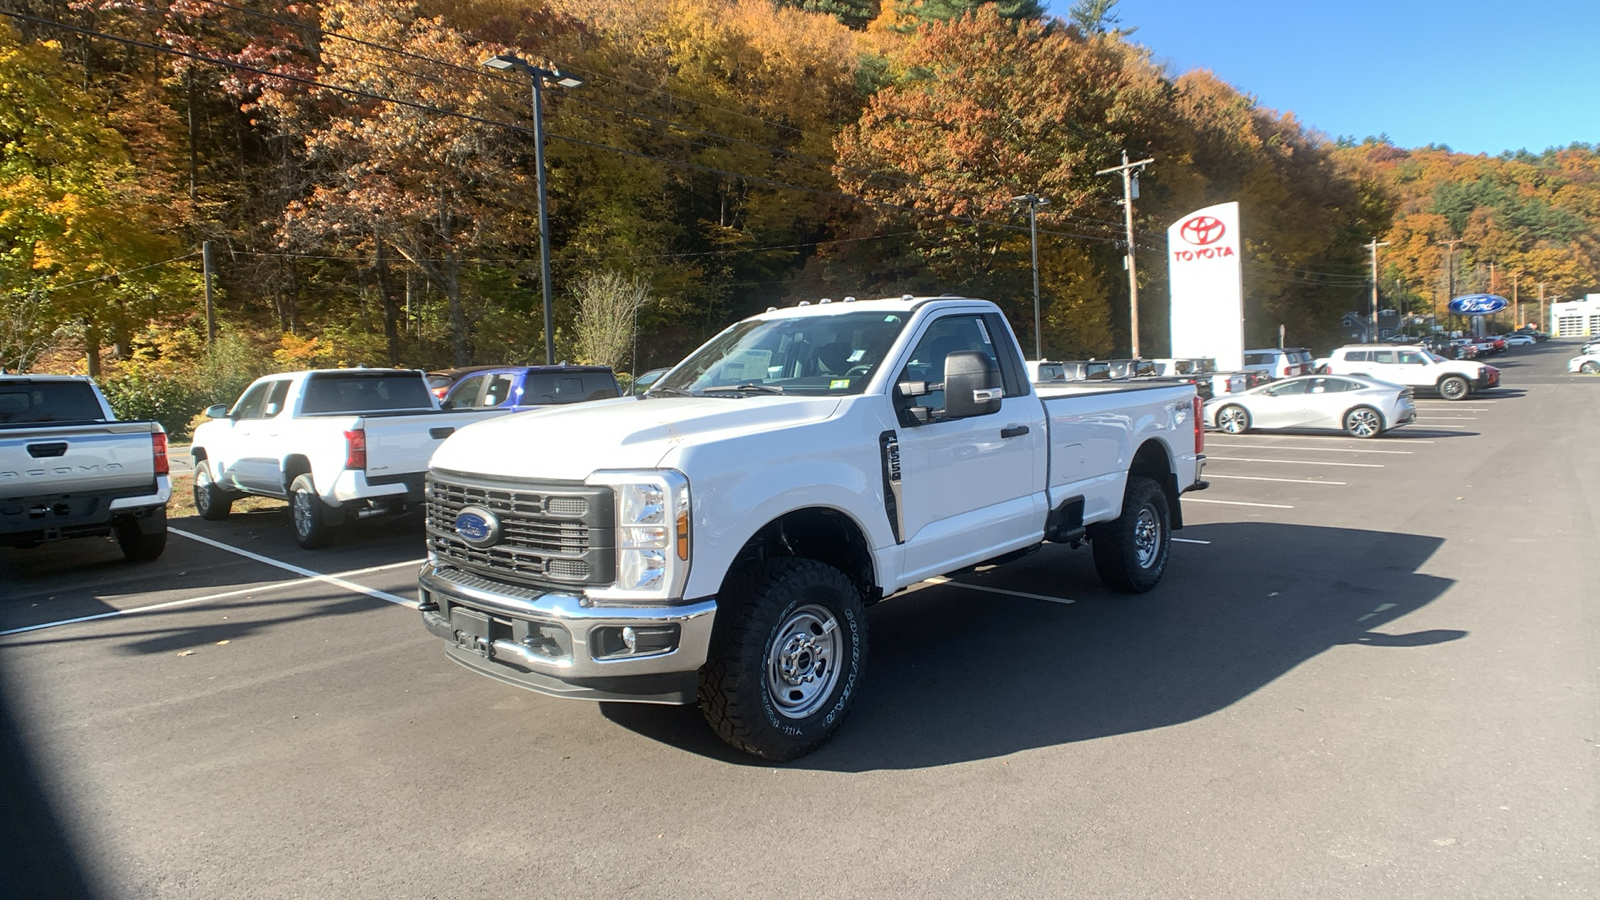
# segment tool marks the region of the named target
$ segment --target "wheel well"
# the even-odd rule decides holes
[[[207,459],[207,454],[204,448],[197,448],[191,447],[190,454],[191,460],[198,461]]]
[[[285,459],[283,467],[283,487],[285,495],[289,494],[289,489],[296,477],[310,472],[312,468],[307,457],[299,455],[294,455]]]
[[[746,542],[737,555],[728,575],[747,565],[768,559],[797,558],[819,561],[838,569],[856,586],[864,604],[874,603],[883,596],[875,576],[872,557],[866,537],[853,519],[838,510],[823,508],[807,508],[787,513],[764,526]]]
[[[1182,521],[1177,482],[1170,456],[1166,448],[1160,441],[1152,439],[1146,441],[1136,453],[1129,470],[1129,475],[1149,478],[1161,485],[1165,494],[1172,517],[1172,526],[1174,530],[1182,528]]]

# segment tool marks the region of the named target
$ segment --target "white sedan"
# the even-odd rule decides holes
[[[1525,333],[1511,333],[1503,336],[1508,346],[1532,346],[1536,344],[1536,339],[1530,335]]]
[[[1594,352],[1572,358],[1568,364],[1568,373],[1600,374],[1600,352]]]
[[[1342,430],[1357,438],[1374,438],[1389,429],[1415,421],[1416,411],[1410,388],[1359,376],[1312,375],[1283,379],[1245,392],[1218,396],[1204,403],[1206,424],[1230,434],[1238,434],[1253,429],[1300,429],[1329,428]]]

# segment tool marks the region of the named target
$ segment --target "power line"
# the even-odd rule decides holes
[[[78,286],[111,280],[119,277],[189,259],[197,255],[192,251],[184,255],[134,268],[117,271],[86,279],[65,284],[46,286],[40,290],[47,292],[62,290]]]

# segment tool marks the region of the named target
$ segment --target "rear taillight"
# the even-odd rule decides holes
[[[168,444],[167,435],[163,432],[153,432],[152,437],[153,462],[155,475],[170,475],[170,468],[168,453]]]
[[[347,455],[345,463],[345,469],[352,469],[365,470],[367,463],[367,449],[364,429],[345,430],[344,434],[347,442]]]
[[[1197,455],[1203,452],[1204,446],[1203,405],[1198,393],[1193,399],[1194,437],[1195,441],[1194,451]]]

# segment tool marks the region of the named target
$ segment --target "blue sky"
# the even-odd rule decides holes
[[[1146,46],[1175,73],[1204,67],[1269,108],[1294,112],[1303,123],[1332,137],[1387,134],[1398,146],[1417,147],[1437,142],[1460,152],[1493,154],[1522,148],[1537,151],[1574,142],[1600,143],[1600,0],[1528,0],[1513,2],[1418,0],[1122,0],[1114,9],[1124,25],[1137,28],[1131,39]],[[1047,0],[1053,13],[1065,17],[1072,0]]]

